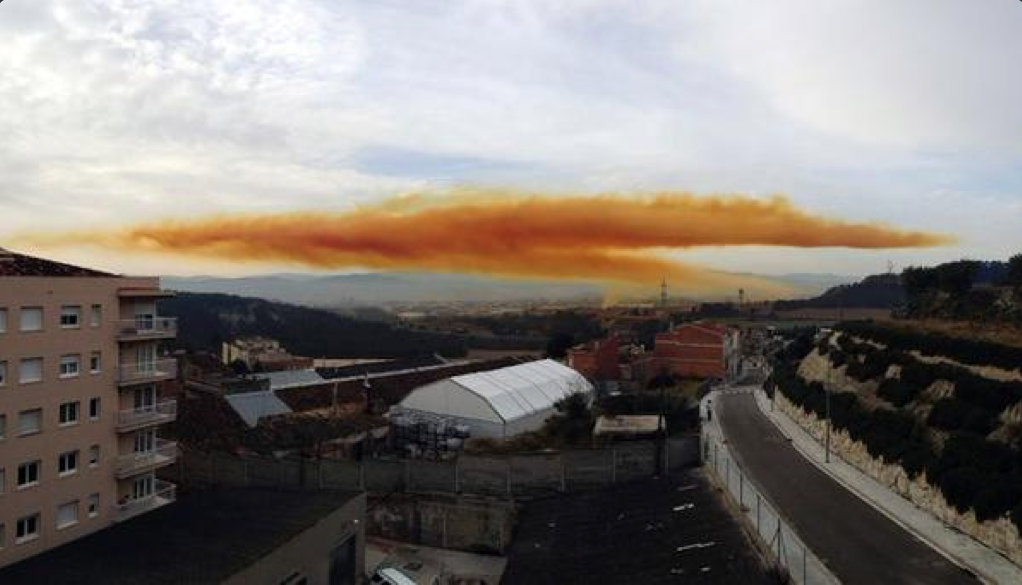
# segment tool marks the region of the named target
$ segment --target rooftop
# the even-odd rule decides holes
[[[505,585],[528,584],[644,583],[760,584],[777,583],[768,574],[737,521],[731,516],[700,471],[689,471],[675,477],[637,481],[598,491],[558,496],[527,503],[521,513],[515,539],[508,553],[508,565],[501,583]]]
[[[656,434],[659,429],[659,415],[619,415],[617,416],[600,416],[597,420],[594,431],[594,435],[603,436],[637,435]]]
[[[6,276],[11,277],[116,277],[113,274],[17,253],[0,248],[0,277]]]
[[[176,503],[88,536],[0,570],[0,583],[12,585],[51,583],[66,585],[133,585],[144,583],[157,585],[217,583],[251,565],[356,497],[355,491],[290,491],[255,489],[217,489],[183,494]]]

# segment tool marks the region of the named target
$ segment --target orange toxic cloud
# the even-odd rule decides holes
[[[608,194],[569,196],[500,192],[462,191],[447,197],[402,197],[346,212],[298,212],[256,215],[228,215],[136,225],[111,229],[26,236],[22,240],[41,247],[90,244],[116,250],[146,251],[197,258],[297,264],[319,269],[366,268],[478,273],[514,277],[568,278],[641,285],[657,283],[664,277],[692,292],[728,291],[740,286],[763,292],[777,292],[776,286],[759,279],[718,272],[667,257],[664,252],[710,246],[844,247],[865,249],[927,247],[951,243],[948,236],[899,229],[879,223],[859,223],[818,216],[802,210],[783,197],[764,199],[738,195],[698,196],[685,193],[663,193],[641,196]]]

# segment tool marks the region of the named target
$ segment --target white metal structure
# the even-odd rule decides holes
[[[510,437],[521,433],[539,429],[554,412],[556,403],[573,393],[582,393],[588,398],[592,397],[593,386],[576,371],[555,361],[546,359],[489,371],[456,376],[417,388],[405,398],[395,410],[433,416],[469,426],[473,437]]]

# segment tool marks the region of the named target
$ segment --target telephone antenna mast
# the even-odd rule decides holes
[[[662,281],[661,285],[660,304],[663,309],[667,306],[667,286],[666,277]]]

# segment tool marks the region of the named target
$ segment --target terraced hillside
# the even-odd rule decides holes
[[[827,412],[827,389],[838,450],[845,458],[914,502],[1022,563],[1022,431],[1022,348],[870,323],[846,323],[827,335],[815,336],[808,332],[792,342],[776,360],[774,373],[766,385],[768,392],[780,391],[779,401],[804,426],[822,430]]]

